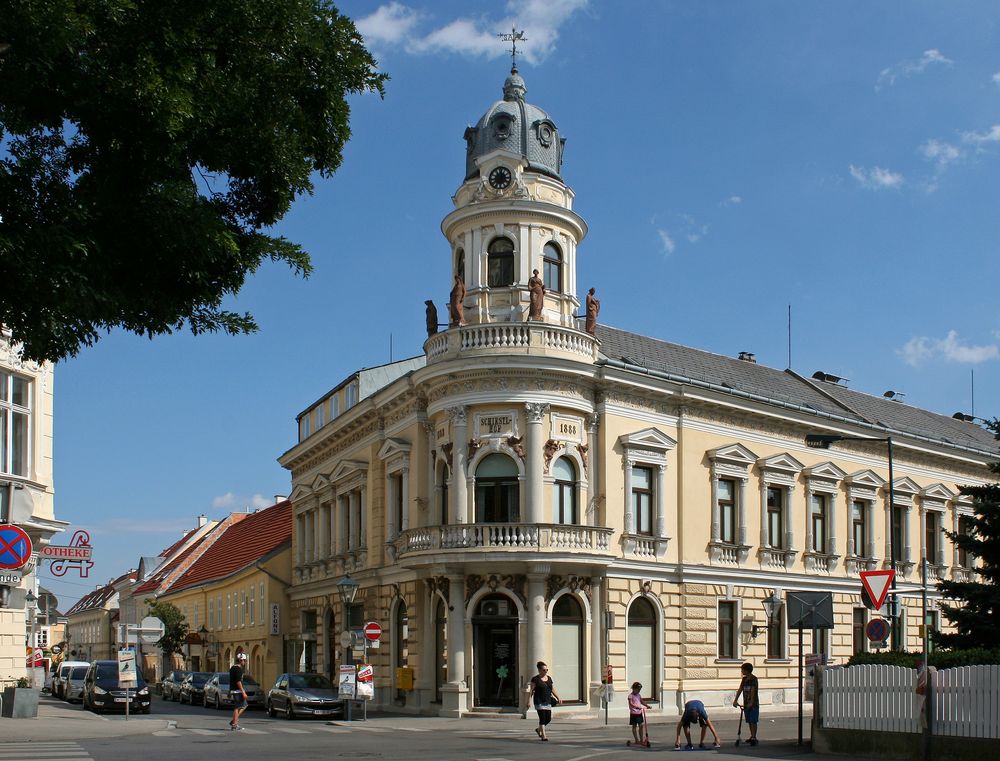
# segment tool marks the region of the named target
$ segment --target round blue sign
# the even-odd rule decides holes
[[[880,618],[874,618],[868,622],[865,628],[866,635],[869,640],[873,642],[883,642],[888,639],[890,631],[889,623],[885,620]]]
[[[8,524],[0,527],[0,569],[20,569],[29,562],[32,551],[32,544],[29,536],[18,526]]]

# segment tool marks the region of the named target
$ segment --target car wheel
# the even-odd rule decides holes
[[[269,699],[266,703],[266,711],[268,716],[274,718],[278,715],[275,709],[272,702]]]
[[[286,704],[284,712],[284,715],[287,720],[294,720],[295,716],[291,699]]]
[[[140,712],[148,716],[151,712],[151,706],[152,705],[144,707]]]
[[[184,694],[182,693],[181,692],[178,703],[182,704],[186,703]]]
[[[219,694],[216,694],[214,700],[214,706],[216,710],[221,710],[223,707]]]

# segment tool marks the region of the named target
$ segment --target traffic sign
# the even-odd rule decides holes
[[[118,654],[119,678],[119,686],[124,687],[132,687],[137,685],[136,671],[135,651],[131,650],[120,650]]]
[[[141,621],[138,631],[139,637],[143,644],[156,644],[159,640],[163,638],[165,631],[165,626],[162,620],[153,616],[147,616]]]
[[[349,630],[344,630],[340,636],[340,643],[342,647],[347,648],[351,648],[353,641],[353,633]]]
[[[376,622],[369,622],[364,625],[364,636],[370,641],[376,641],[380,639],[383,631],[381,625]]]
[[[32,552],[32,542],[27,533],[18,526],[11,524],[5,524],[0,529],[0,569],[19,569],[27,565],[30,560]]]
[[[874,618],[868,622],[865,628],[865,634],[869,641],[874,642],[884,642],[888,639],[890,632],[890,628],[889,623],[884,619],[878,618]]]
[[[872,603],[874,611],[882,607],[895,574],[895,570],[877,570],[875,571],[862,571],[860,575],[864,590],[867,592]]]

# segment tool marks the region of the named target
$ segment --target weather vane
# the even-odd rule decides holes
[[[516,57],[517,53],[516,46],[516,42],[519,41],[526,42],[527,40],[522,29],[519,33],[513,26],[511,33],[502,33],[497,35],[502,41],[511,43],[512,69],[516,69]]]

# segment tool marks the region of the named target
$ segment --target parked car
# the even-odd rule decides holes
[[[342,715],[344,711],[344,702],[338,698],[337,687],[326,676],[314,673],[305,673],[297,672],[283,674],[277,679],[273,687],[269,690],[266,701],[266,708],[269,716],[275,717],[280,711],[287,719],[293,719],[299,716],[325,716]]]
[[[82,700],[82,697],[86,676],[89,670],[89,665],[78,665],[72,667],[67,677],[64,678],[63,696],[66,701],[71,703]]]
[[[51,694],[55,697],[61,699],[66,699],[65,691],[67,675],[71,672],[74,667],[89,667],[89,662],[81,661],[63,661],[58,667],[51,680]]]
[[[197,703],[205,704],[205,696],[204,689],[207,682],[214,676],[214,672],[189,672],[184,678],[180,684],[178,695],[178,702],[183,703],[187,703],[193,705]]]
[[[126,687],[119,683],[119,666],[117,660],[97,660],[89,666],[84,679],[81,698],[84,709],[96,712],[111,710],[124,710],[128,703],[131,712],[148,714],[151,710],[151,700],[148,686],[140,669],[136,668],[136,685]]]
[[[164,700],[171,701],[176,701],[179,697],[181,684],[185,677],[192,672],[189,671],[175,670],[168,673],[161,683],[161,694]]]
[[[204,687],[204,705],[213,706],[218,709],[233,705],[230,695],[229,672],[216,672]],[[252,676],[245,675],[242,681],[249,707],[263,707],[263,697],[261,687]]]

